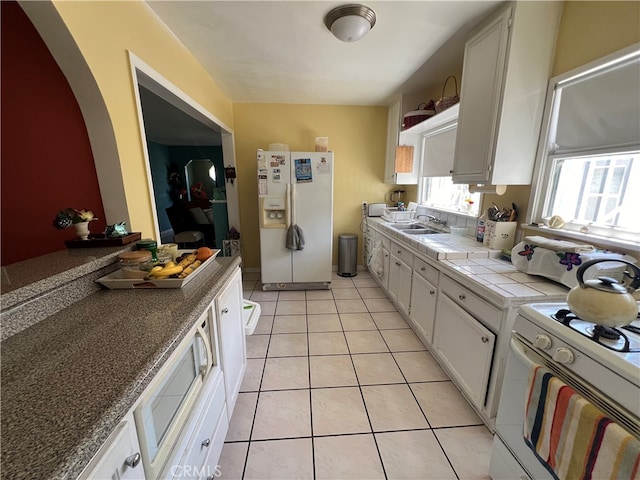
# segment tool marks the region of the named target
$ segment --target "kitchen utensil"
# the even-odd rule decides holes
[[[631,263],[623,260],[597,259],[586,262],[580,266],[576,274],[578,285],[572,288],[567,296],[567,302],[569,307],[574,314],[586,321],[612,328],[628,325],[635,320],[638,314],[638,307],[633,293],[640,285],[640,269]],[[600,262],[618,262],[628,265],[633,273],[626,271],[624,275],[631,279],[630,285],[626,286],[609,277],[599,277],[595,279],[584,281],[584,273],[587,269]]]

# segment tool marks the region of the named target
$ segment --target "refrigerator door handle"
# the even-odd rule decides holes
[[[290,226],[292,223],[292,215],[291,208],[292,210],[291,193],[291,184],[287,183],[286,186],[285,196],[285,200],[286,218],[287,226]]]
[[[292,224],[296,224],[297,221],[295,209],[296,195],[296,184],[294,183],[292,184],[291,185],[292,189],[291,196],[291,201],[292,215],[291,213],[292,219]]]

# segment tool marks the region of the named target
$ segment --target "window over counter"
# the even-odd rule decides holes
[[[640,44],[636,44],[621,51],[551,79],[547,99],[541,142],[537,160],[535,182],[532,189],[532,222],[547,223],[552,216],[559,216],[564,222],[563,230],[570,235],[574,232],[593,237],[592,242],[598,243],[598,237],[607,237],[610,244],[624,246],[629,242],[637,244],[640,237],[640,224],[637,220],[637,207],[640,203],[640,192],[637,187],[640,183]]]
[[[467,184],[453,184],[451,175],[441,177],[421,177],[419,187],[419,203],[430,208],[471,216],[478,216],[481,199],[481,193],[475,193],[471,194]]]
[[[452,179],[453,165],[457,131],[459,104],[456,104],[427,121],[431,126],[422,133],[420,155],[420,162],[418,188],[418,200],[419,204],[433,209],[456,213],[461,215],[478,216],[481,194],[470,194],[467,184],[453,184]]]

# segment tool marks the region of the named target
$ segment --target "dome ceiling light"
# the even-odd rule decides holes
[[[376,14],[372,9],[366,6],[357,4],[349,4],[334,8],[326,16],[324,22],[327,28],[332,32],[335,37],[344,42],[354,42],[360,40],[372,29],[376,22]]]

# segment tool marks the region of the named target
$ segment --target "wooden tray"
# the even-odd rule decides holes
[[[81,240],[79,237],[71,240],[65,240],[65,245],[69,248],[85,248],[108,247],[112,247],[125,245],[141,239],[141,232],[133,232],[124,237],[108,238],[103,234],[90,234],[88,240]]]
[[[213,264],[216,257],[221,249],[213,249],[213,255],[204,262],[194,271],[184,279],[175,278],[159,279],[135,279],[123,278],[121,270],[117,270],[95,281],[110,289],[136,289],[177,288],[181,288],[203,272]],[[178,254],[193,253],[193,249],[178,250]]]

